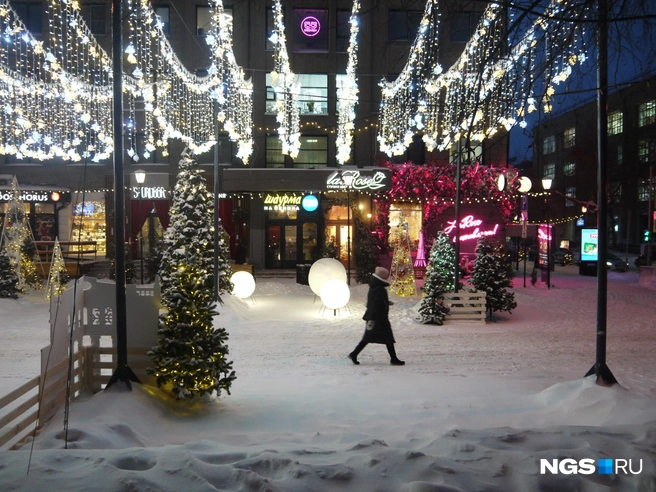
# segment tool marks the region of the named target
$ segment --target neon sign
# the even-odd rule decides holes
[[[301,22],[301,32],[305,35],[309,37],[313,37],[317,35],[320,31],[321,25],[318,19],[312,16],[306,16]]]
[[[264,199],[264,205],[271,205],[281,207],[286,207],[290,205],[297,206],[301,204],[301,196],[284,195],[272,194],[267,194]]]
[[[316,210],[319,206],[319,202],[316,196],[312,195],[307,195],[302,198],[302,202],[301,203],[304,210],[308,212],[312,212]]]
[[[342,171],[344,172],[335,171],[327,178],[327,189],[333,189],[344,190],[348,189],[353,190],[377,190],[386,187],[386,174],[379,171],[370,176],[363,176],[360,171]],[[343,179],[346,176],[350,177],[350,185],[347,185],[347,180]]]
[[[166,189],[162,186],[158,186],[154,187],[137,187],[133,188],[133,199],[168,199],[168,193]]]
[[[482,229],[480,228],[483,223],[483,221],[479,219],[475,219],[473,215],[468,215],[461,220],[460,225],[460,230],[469,229],[465,234],[461,234],[459,238],[460,242],[476,240],[482,237],[492,236],[496,235],[499,229],[499,224],[494,224],[493,229]],[[449,234],[456,229],[456,220],[451,221],[447,221],[448,226],[444,230],[445,233]],[[454,236],[453,241],[455,242],[456,238]]]

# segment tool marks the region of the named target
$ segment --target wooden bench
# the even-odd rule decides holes
[[[253,265],[251,264],[230,264],[233,273],[241,271],[245,271],[249,273],[254,276]]]
[[[486,317],[486,292],[479,291],[472,292],[461,291],[457,293],[450,292],[444,294],[444,305],[450,308],[450,313],[446,316],[445,321],[480,323],[485,323]]]

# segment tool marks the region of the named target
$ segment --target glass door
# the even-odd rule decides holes
[[[266,260],[266,268],[281,268],[282,264],[281,249],[281,227],[276,225],[271,225],[267,227]]]
[[[293,225],[288,225],[284,227],[284,238],[285,250],[283,268],[292,268],[296,265],[297,259],[297,226]]]

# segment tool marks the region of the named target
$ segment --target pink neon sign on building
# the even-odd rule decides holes
[[[480,227],[483,223],[483,221],[479,219],[475,219],[473,215],[468,215],[461,220],[460,225],[460,232],[461,230],[460,241],[462,242],[476,240],[483,237],[496,235],[499,229],[499,223],[495,223],[491,229],[481,229]],[[450,234],[456,229],[456,220],[451,221],[447,221],[448,226],[443,229],[445,233]],[[452,240],[455,242],[455,235]],[[466,232],[463,234],[463,230]]]
[[[321,28],[321,24],[317,18],[310,16],[306,16],[301,22],[301,32],[305,35],[309,37],[313,37],[319,34]]]

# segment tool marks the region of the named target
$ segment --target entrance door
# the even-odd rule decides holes
[[[332,242],[337,250],[339,260],[343,263],[346,268],[348,268],[349,252],[349,241],[351,242],[350,247],[350,253],[351,265],[353,265],[353,256],[354,256],[352,240],[352,226],[349,228],[346,223],[333,225],[328,225],[326,229],[327,235],[327,242]]]
[[[274,269],[279,268],[294,268],[297,262],[297,225],[269,225],[267,229],[267,242],[266,267]]]

